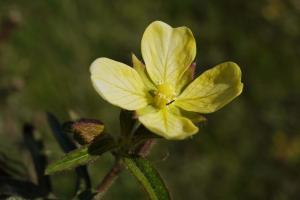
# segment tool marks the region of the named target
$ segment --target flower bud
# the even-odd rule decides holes
[[[81,119],[77,121],[76,121],[71,125],[71,129],[74,134],[74,138],[78,143],[82,144],[82,145],[91,143],[94,139],[102,133],[104,129],[104,125],[103,124],[100,120],[90,119]]]

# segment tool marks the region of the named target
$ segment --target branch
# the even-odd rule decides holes
[[[118,177],[123,168],[120,160],[118,159],[115,164],[111,169],[106,175],[96,189],[96,190],[98,193],[95,197],[96,200],[98,200],[102,199],[108,190],[113,184]],[[154,139],[150,139],[146,141],[138,148],[137,153],[139,155],[142,157],[146,157],[149,154],[152,147],[155,141]]]
[[[108,190],[113,184],[118,177],[122,169],[122,166],[120,160],[117,160],[115,164],[111,169],[106,175],[102,181],[98,186],[96,189],[96,190],[98,193],[95,197],[95,199],[99,199],[98,200],[102,199],[104,195],[105,195]]]

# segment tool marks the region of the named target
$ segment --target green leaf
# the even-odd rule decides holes
[[[47,174],[51,174],[60,171],[73,168],[79,166],[79,165],[83,165],[97,158],[97,156],[93,156],[88,153],[88,146],[84,146],[80,148],[72,151],[64,156],[64,157],[57,161],[56,161],[48,166],[45,172]]]
[[[171,199],[170,196],[169,192],[167,188],[159,174],[156,170],[147,159],[138,157],[124,157],[123,160],[124,163],[127,168],[138,180],[141,183],[148,194],[150,199],[153,200],[167,200]]]
[[[47,174],[51,174],[60,171],[64,170],[71,169],[80,165],[84,165],[99,158],[100,155],[117,147],[117,145],[113,138],[106,136],[105,136],[101,138],[89,145],[83,146],[82,147],[72,151],[59,160],[53,163],[48,166],[45,172]]]
[[[68,138],[67,132],[64,131],[62,126],[58,119],[57,120],[56,116],[50,113],[47,113],[47,115],[48,123],[56,140],[62,149],[65,153],[68,153],[73,150],[77,149],[77,148],[73,140],[69,137]],[[91,182],[89,174],[87,169],[86,166],[81,166],[75,169],[77,176],[77,184],[74,185],[76,186],[75,191],[79,190],[80,182],[82,179],[85,183],[86,188],[90,188],[91,186]],[[44,174],[44,169],[43,172]]]

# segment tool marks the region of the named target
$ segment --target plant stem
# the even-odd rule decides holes
[[[108,190],[113,184],[118,177],[123,168],[122,165],[120,158],[119,160],[118,158],[116,162],[114,165],[111,169],[106,175],[96,189],[96,191],[99,193],[93,198],[97,200],[98,200],[102,199]],[[143,145],[137,150],[137,154],[143,157],[145,157],[149,154],[152,147],[155,142],[155,140],[154,139],[150,139],[146,141],[145,141]]]
[[[98,200],[102,199],[104,195],[105,195],[108,190],[113,184],[118,177],[120,172],[121,172],[122,168],[122,166],[120,160],[117,160],[113,167],[111,169],[106,175],[96,189],[96,190],[98,193],[95,197],[95,199],[99,199]]]
[[[155,139],[148,139],[148,141],[147,139],[139,149],[138,147],[137,154],[142,157],[146,157],[150,152],[152,148],[152,147],[155,143]]]

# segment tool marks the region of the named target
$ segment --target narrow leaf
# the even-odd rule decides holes
[[[60,171],[64,170],[71,169],[80,165],[84,165],[92,161],[96,160],[99,156],[107,151],[114,149],[117,146],[114,140],[110,137],[105,137],[100,140],[93,143],[89,145],[83,146],[82,147],[72,151],[59,160],[53,163],[48,166],[45,173],[47,174],[51,174]]]
[[[51,113],[47,113],[47,116],[48,122],[53,134],[60,146],[63,150],[66,154],[67,153],[77,148],[76,147],[76,146],[64,132],[63,133],[62,127],[60,123],[56,117],[52,114]]]
[[[42,192],[46,195],[50,192],[52,187],[51,184],[50,177],[45,175],[44,172],[48,162],[46,155],[42,152],[44,152],[44,145],[42,141],[35,138],[34,133],[34,129],[33,125],[29,124],[24,124],[23,129],[23,136],[24,142],[30,153],[34,164],[35,170],[37,177],[38,184],[40,188],[40,192]]]
[[[47,117],[49,125],[56,140],[59,144],[62,150],[66,153],[67,153],[78,148],[76,146],[75,144],[65,132],[63,131],[62,126],[58,119],[52,114],[51,113],[47,113]],[[76,189],[76,192],[79,188],[80,182],[82,180],[85,182],[86,188],[90,188],[91,186],[91,182],[89,174],[86,167],[85,166],[81,166],[77,168],[76,167],[77,179]]]
[[[153,200],[167,200],[171,199],[170,196],[169,192],[167,188],[159,174],[156,170],[147,159],[139,157],[124,157],[123,161],[125,165],[128,169],[138,180],[142,185],[148,194],[150,199]]]
[[[79,165],[82,165],[87,163],[87,162],[92,160],[92,158],[88,153],[88,146],[84,146],[80,148],[70,152],[71,153],[66,154],[63,158],[53,163],[48,166],[45,172],[47,174],[51,174],[55,172],[67,169],[70,169]]]

